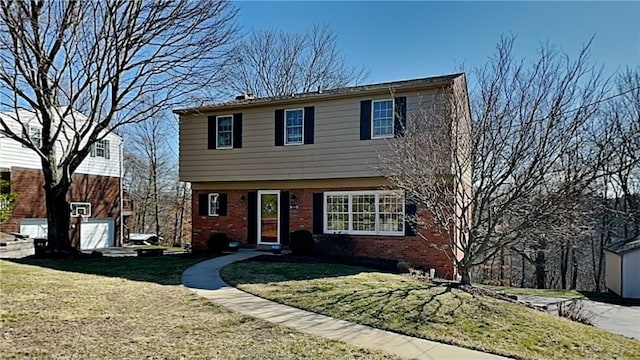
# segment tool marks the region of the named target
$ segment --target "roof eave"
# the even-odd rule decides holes
[[[395,91],[406,91],[425,90],[442,87],[442,86],[452,84],[455,79],[463,74],[444,75],[442,80],[427,83],[403,85],[391,83],[373,84],[367,86],[379,86],[371,89],[359,89],[351,92],[347,89],[343,92],[339,92],[333,93],[329,90],[323,93],[311,93],[299,94],[279,99],[257,99],[239,103],[230,103],[214,105],[209,105],[179,109],[174,109],[173,113],[180,115],[189,115],[241,109],[264,107],[278,105],[284,105],[301,103],[316,100],[329,100],[346,98],[361,97],[364,95],[376,95],[388,93],[392,88]]]

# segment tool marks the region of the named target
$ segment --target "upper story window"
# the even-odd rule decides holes
[[[36,148],[40,148],[42,144],[42,129],[38,127],[30,126],[29,127],[29,137]],[[27,147],[27,146],[23,144],[22,147]]]
[[[216,135],[216,149],[229,149],[233,148],[233,116],[229,115],[224,116],[217,116]]]
[[[407,98],[404,96],[398,96],[392,99],[378,100],[362,100],[360,103],[360,140],[380,139],[394,137],[403,137],[406,126],[406,110]]]
[[[314,105],[297,109],[276,109],[274,113],[275,127],[275,146],[314,144],[315,110]]]
[[[380,100],[372,102],[372,138],[377,138],[394,137],[394,107],[393,100]]]
[[[285,110],[285,145],[294,145],[303,144],[303,129],[304,120],[303,109],[295,109],[291,110]]]
[[[207,149],[223,149],[242,148],[242,125],[243,113],[236,113],[231,115],[222,115],[218,116],[214,115],[208,116],[207,123]]]
[[[110,144],[109,140],[104,139],[98,141],[93,144],[91,148],[90,155],[92,157],[101,157],[106,159],[110,159]]]

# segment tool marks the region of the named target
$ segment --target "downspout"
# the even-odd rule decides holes
[[[123,228],[124,230],[123,220],[124,216],[123,215],[123,145],[124,141],[122,137],[119,146],[119,208],[120,224],[119,222],[120,228],[120,237],[119,246],[123,246]]]
[[[625,299],[624,292],[623,284],[624,280],[624,254],[620,254],[620,296]]]

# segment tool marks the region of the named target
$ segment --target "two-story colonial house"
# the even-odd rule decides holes
[[[67,199],[70,203],[71,223],[70,234],[74,245],[79,244],[80,248],[85,250],[121,245],[122,223],[122,184],[121,180],[122,166],[122,138],[112,133],[107,135],[93,146],[90,154],[80,165],[72,178],[72,186]],[[11,181],[10,189],[4,188],[0,190],[14,192],[18,194],[11,217],[2,224],[1,232],[17,232],[34,238],[47,236],[47,228],[44,183],[40,158],[35,152],[12,139],[0,135],[0,173],[2,179]],[[30,138],[36,142],[40,139],[42,128],[34,112],[20,110],[19,115],[20,123],[16,120],[18,117],[15,112],[0,113],[1,117],[15,133],[21,133],[21,123],[27,124]],[[62,138],[57,144],[57,156],[61,156],[64,145]],[[75,112],[75,121],[82,121],[87,118]]]
[[[268,98],[240,97],[232,102],[174,110],[179,116],[180,180],[191,182],[193,191],[192,245],[194,249],[206,249],[206,241],[213,232],[223,232],[246,247],[288,243],[290,232],[301,229],[308,230],[315,234],[348,234],[356,241],[355,255],[406,261],[435,268],[439,276],[454,278],[456,272],[452,257],[457,255],[454,249],[442,251],[448,244],[434,229],[412,227],[404,221],[408,215],[418,214],[428,216],[428,209],[419,209],[405,198],[403,193],[389,188],[389,183],[379,172],[380,154],[389,150],[388,140],[408,128],[406,123],[425,101],[433,103],[441,93],[452,94],[456,88],[463,90],[453,95],[462,97],[468,114],[465,74],[443,76],[344,88]],[[426,241],[415,230],[422,233]]]

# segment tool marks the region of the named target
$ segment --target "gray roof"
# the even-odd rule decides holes
[[[284,96],[267,97],[242,100],[237,100],[221,103],[217,103],[193,107],[174,109],[173,112],[177,114],[190,114],[215,111],[224,109],[248,107],[295,102],[312,99],[322,99],[353,95],[352,96],[382,91],[387,91],[391,88],[398,90],[399,89],[425,88],[442,86],[450,83],[456,78],[464,75],[464,73],[457,73],[447,75],[406,80],[347,87],[288,95]]]
[[[607,251],[621,255],[631,251],[640,250],[640,236],[629,240],[627,240],[608,245],[605,248]]]

